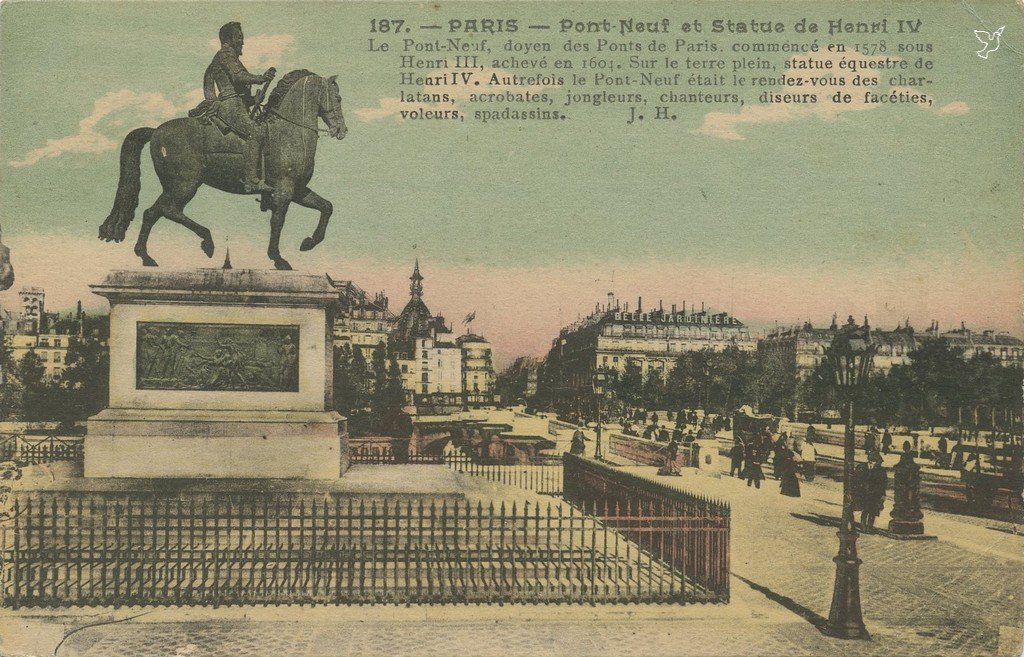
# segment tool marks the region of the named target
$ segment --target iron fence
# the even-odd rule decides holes
[[[407,448],[396,448],[390,445],[382,445],[378,443],[369,443],[353,447],[350,451],[350,463],[355,464],[444,464],[444,454],[419,453]]]
[[[583,512],[598,517],[660,561],[681,569],[682,576],[705,592],[709,601],[724,602],[729,601],[730,539],[730,508],[728,504],[697,495],[612,468],[600,462],[566,453],[564,457],[564,496],[566,500],[579,506]]]
[[[640,464],[660,466],[665,465],[665,457],[667,445],[651,441],[618,434],[610,434],[609,443],[609,448],[612,453]],[[699,467],[698,458],[699,447],[697,444],[687,445],[681,444],[678,448],[677,456],[674,462],[676,467],[686,467],[695,468]]]
[[[351,450],[351,463],[387,465],[400,464],[441,464],[458,473],[480,477],[492,482],[517,487],[547,495],[561,495],[563,478],[561,457],[538,456],[525,464],[514,458],[484,460],[458,451],[441,454],[420,454],[410,450],[367,443]]]
[[[652,525],[650,519],[618,511],[605,522],[560,503],[497,506],[465,502],[422,503],[356,500],[334,496],[299,494],[173,494],[168,493],[98,494],[39,493],[14,500],[11,517],[3,525],[3,601],[9,607],[77,605],[166,605],[416,603],[682,603],[723,599],[688,574],[679,550],[642,547],[627,538]],[[689,519],[665,520],[657,531],[665,545],[683,544],[694,529]]]
[[[32,465],[62,461],[71,461],[80,463],[84,460],[83,437],[36,436],[20,434],[0,436],[0,461],[13,461],[21,465]]]
[[[522,464],[511,459],[508,463],[482,462],[466,455],[456,453],[444,455],[444,463],[455,472],[480,477],[492,482],[521,488],[545,495],[561,495],[563,491],[563,465],[561,459],[553,461],[545,458],[537,458],[534,462]]]

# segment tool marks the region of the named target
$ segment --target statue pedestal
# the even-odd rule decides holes
[[[878,532],[888,537],[899,539],[935,539],[935,537],[924,533],[923,515],[920,504],[920,468],[914,461],[912,452],[906,450],[899,463],[893,468],[894,476],[894,504],[888,529]]]
[[[345,419],[332,410],[333,358],[331,331],[338,295],[327,276],[271,271],[210,269],[174,272],[156,270],[111,272],[103,283],[91,287],[111,302],[109,407],[89,420],[85,442],[85,473],[86,477],[338,478],[348,466],[348,439]]]

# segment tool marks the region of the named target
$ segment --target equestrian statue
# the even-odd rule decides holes
[[[261,210],[271,210],[270,237],[267,253],[277,269],[288,270],[292,268],[279,252],[279,238],[291,202],[320,211],[320,219],[312,235],[302,240],[300,251],[309,251],[323,240],[334,207],[307,186],[313,174],[317,141],[321,132],[341,140],[347,131],[341,109],[341,98],[336,76],[325,78],[300,68],[283,76],[262,107],[263,96],[277,72],[271,68],[261,75],[250,74],[239,59],[245,42],[240,24],[232,21],[220,29],[221,47],[204,73],[204,100],[185,118],[172,119],[156,128],[144,127],[129,132],[122,145],[120,159],[120,177],[112,211],[99,229],[100,240],[122,242],[139,202],[141,149],[149,142],[151,157],[163,191],[152,206],[144,211],[140,232],[134,250],[146,267],[158,265],[147,251],[148,238],[155,222],[163,216],[191,230],[201,239],[201,249],[210,258],[215,251],[211,232],[184,214],[184,209],[203,184],[234,194],[260,195]],[[264,84],[254,98],[251,86]],[[319,128],[320,118],[328,129]]]

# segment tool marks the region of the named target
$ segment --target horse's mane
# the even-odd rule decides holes
[[[314,75],[311,71],[304,69],[298,69],[285,74],[279,81],[271,93],[266,104],[267,109],[278,109],[281,103],[293,85],[298,81],[310,75]]]

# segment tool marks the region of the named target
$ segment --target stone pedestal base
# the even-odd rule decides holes
[[[879,529],[875,532],[888,538],[900,540],[935,540],[937,536],[925,534],[923,520],[898,520],[892,519],[888,525],[888,529]]]
[[[89,419],[85,448],[85,477],[178,478],[285,478],[336,479],[348,468],[346,421],[335,412],[271,411],[187,411],[156,409],[107,409]]]

